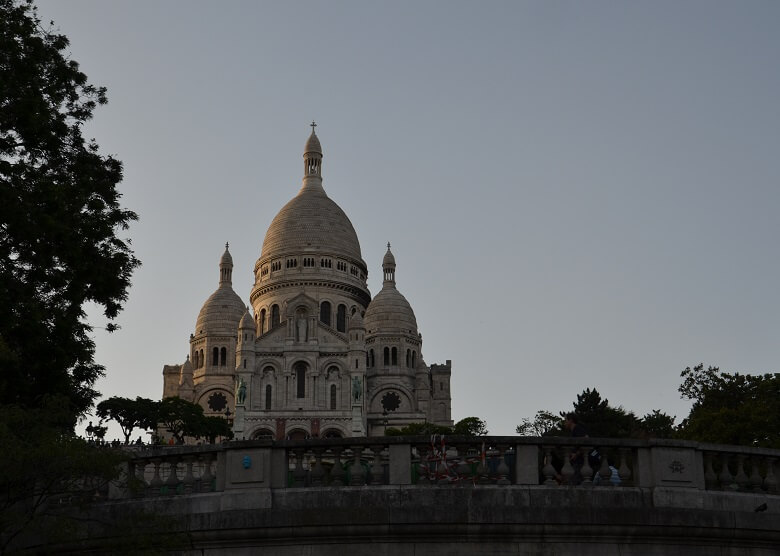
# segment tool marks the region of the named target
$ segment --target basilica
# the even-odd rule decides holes
[[[183,364],[164,366],[163,397],[177,396],[201,404],[206,415],[223,415],[232,419],[235,438],[286,438],[379,436],[389,427],[425,422],[451,426],[450,363],[426,365],[422,353],[422,339],[412,307],[396,286],[396,262],[389,243],[381,265],[383,281],[381,290],[372,297],[367,287],[368,266],[362,258],[358,237],[346,213],[325,193],[322,176],[323,150],[313,127],[304,149],[304,175],[301,190],[276,214],[265,235],[260,256],[254,267],[254,285],[249,296],[250,308],[232,288],[233,261],[227,244],[219,262],[219,288],[204,302],[189,340],[189,355]]]

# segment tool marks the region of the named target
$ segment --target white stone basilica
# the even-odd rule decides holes
[[[227,246],[219,264],[219,287],[203,304],[190,339],[190,354],[184,364],[164,366],[163,397],[177,396],[200,404],[207,415],[231,415],[236,438],[290,438],[372,436],[382,435],[386,428],[426,421],[451,426],[450,363],[426,365],[422,355],[422,340],[411,305],[395,286],[396,263],[389,246],[382,262],[383,287],[372,299],[366,281],[368,272],[354,228],[342,209],[328,197],[322,185],[322,148],[314,130],[305,144],[303,185],[297,195],[280,210],[267,229],[260,256],[254,267],[255,283],[250,295],[251,311],[231,287],[233,262]]]

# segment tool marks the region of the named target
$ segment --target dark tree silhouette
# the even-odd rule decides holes
[[[98,393],[92,388],[105,369],[94,361],[94,344],[89,335],[91,328],[85,321],[84,305],[91,302],[103,308],[109,331],[117,327],[113,322],[126,298],[132,272],[139,263],[126,241],[117,236],[137,215],[120,207],[117,186],[122,177],[122,164],[111,156],[101,155],[95,140],[85,140],[81,132],[97,105],[106,103],[106,91],[89,83],[76,62],[68,58],[68,38],[43,26],[31,2],[0,0],[0,316],[0,403],[39,408],[47,396],[64,395],[73,411],[69,426],[92,405]]]

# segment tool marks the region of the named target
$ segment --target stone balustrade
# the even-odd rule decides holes
[[[408,485],[421,487],[538,485],[554,488],[569,487],[578,489],[639,487],[643,488],[711,490],[778,494],[778,466],[780,450],[714,445],[683,441],[573,438],[487,437],[436,436],[431,438],[399,437],[316,439],[301,441],[239,441],[218,445],[133,448],[133,456],[129,462],[126,485],[111,490],[111,498],[178,496],[252,488],[334,488],[370,485]]]

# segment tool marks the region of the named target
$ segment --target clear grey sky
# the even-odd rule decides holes
[[[87,133],[125,163],[124,205],[141,215],[128,234],[144,266],[137,271],[117,334],[96,330],[97,357],[108,369],[98,388],[106,395],[161,397],[163,364],[182,363],[200,306],[218,285],[218,260],[228,240],[234,260],[234,289],[248,302],[253,268],[272,217],[300,188],[303,146],[315,118],[324,151],[324,187],[350,218],[359,236],[373,294],[381,287],[381,259],[389,240],[398,263],[397,284],[416,312],[428,364],[452,359],[453,417],[481,416],[492,434],[514,434],[514,426],[540,409],[565,410],[586,386],[641,416],[656,407],[683,419],[690,406],[677,394],[680,370],[701,361],[732,371],[759,373],[780,371],[780,259],[777,254],[780,160],[780,3],[773,1],[521,2],[364,2],[119,2],[39,0],[40,14],[71,38],[71,53],[93,82],[109,88],[109,106],[99,108]]]

